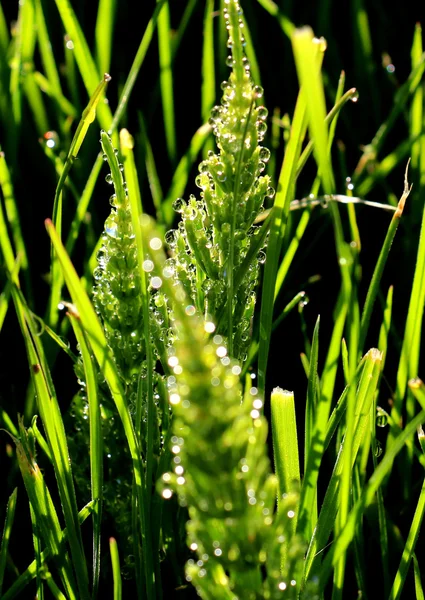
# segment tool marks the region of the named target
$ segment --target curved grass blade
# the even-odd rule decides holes
[[[360,329],[358,352],[361,354],[364,346],[365,340],[369,327],[370,320],[375,300],[379,290],[379,286],[392,243],[394,239],[404,209],[405,203],[410,193],[411,189],[408,184],[407,175],[408,164],[405,171],[404,190],[392,219],[384,242],[376,265],[368,291],[364,307],[362,313]]]
[[[80,529],[78,525],[78,513],[64,425],[50,373],[41,343],[36,330],[33,318],[27,307],[21,292],[15,287],[13,292],[18,318],[24,338],[30,367],[32,380],[36,394],[38,409],[40,413],[50,449],[65,521],[68,531],[70,547],[80,595],[82,599],[88,598],[88,576]]]
[[[106,73],[97,87],[84,111],[70,146],[63,170],[61,174],[56,188],[52,214],[52,220],[60,237],[62,230],[62,191],[69,173],[76,159],[89,127],[95,118],[100,99],[104,92],[108,83],[112,78]],[[60,298],[63,281],[57,261],[52,246],[51,257],[51,292],[48,322],[53,328],[57,322],[57,308]]]
[[[18,491],[16,487],[8,499],[6,510],[6,516],[2,536],[0,551],[0,598],[1,596],[8,550],[8,547],[14,521]]]
[[[37,564],[35,559],[2,596],[2,600],[12,600],[22,594],[22,592],[31,582],[37,576]],[[81,509],[78,515],[80,527],[92,512],[93,506],[92,502],[90,502]],[[67,531],[66,527],[61,533],[59,548],[60,553],[62,554],[67,540]],[[47,548],[41,553],[41,561],[43,564],[52,558],[51,551]]]
[[[25,430],[21,419],[19,424],[20,434],[20,439],[14,439],[16,446],[18,462],[32,508],[36,516],[44,542],[52,556],[58,559],[60,555],[60,545],[61,531],[58,517],[49,491],[35,458],[34,440],[30,430]],[[71,563],[67,555],[56,563],[64,586],[69,597],[75,600],[79,597],[89,599],[88,589],[78,591],[72,571]]]

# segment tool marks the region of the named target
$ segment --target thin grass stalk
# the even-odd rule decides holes
[[[15,515],[18,489],[16,487],[8,499],[6,510],[6,515],[2,535],[0,550],[0,596],[1,596],[7,559],[8,549],[10,539]]]
[[[407,176],[407,166],[406,168],[403,193],[400,199],[391,221],[373,274],[362,313],[358,350],[360,354],[362,353],[366,337],[369,327],[370,320],[375,301],[379,290],[379,286],[392,243],[398,228],[405,204],[411,190],[408,183]]]

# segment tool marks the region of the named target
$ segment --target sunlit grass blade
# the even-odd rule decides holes
[[[204,123],[208,121],[210,111],[214,104],[216,95],[215,82],[214,40],[213,29],[213,22],[214,0],[207,0],[205,5],[204,22],[203,48],[202,61],[202,68],[203,76],[201,92],[202,96],[201,105],[201,109],[202,119]]]
[[[389,226],[386,237],[382,246],[378,260],[371,280],[362,314],[360,330],[359,343],[358,351],[361,355],[363,349],[375,300],[379,290],[379,286],[390,249],[396,233],[404,209],[405,203],[409,195],[410,190],[407,178],[407,166],[406,168],[403,193],[398,204],[397,210],[395,212]]]
[[[290,204],[295,194],[295,173],[300,154],[301,146],[305,133],[305,101],[301,92],[297,101],[291,130],[291,134],[285,154],[279,178],[271,220],[270,231],[265,268],[261,304],[259,353],[258,366],[258,384],[260,392],[264,393],[268,357],[273,316],[273,312],[275,281],[282,239],[285,231]]]
[[[62,21],[66,32],[73,44],[73,52],[88,95],[92,96],[97,86],[101,76],[98,72],[87,42],[77,18],[69,0],[55,0]],[[105,129],[109,129],[112,119],[112,115],[108,104],[100,103],[98,110],[99,125]]]
[[[57,92],[51,84],[49,80],[41,73],[36,70],[33,75],[35,83],[36,83],[42,92],[52,98],[52,99],[58,106],[65,116],[71,117],[73,119],[77,117],[77,111],[73,105],[61,92]]]
[[[406,542],[400,562],[389,597],[389,600],[399,600],[401,597],[408,573],[413,554],[418,540],[423,519],[425,512],[425,480],[421,489],[419,498]]]
[[[110,538],[109,542],[110,548],[111,561],[113,574],[113,600],[121,600],[122,596],[122,585],[120,565],[119,555],[118,550],[118,546],[115,538]]]
[[[355,504],[351,511],[344,528],[337,540],[331,545],[328,553],[320,568],[320,585],[323,590],[332,571],[333,566],[338,560],[342,554],[346,552],[355,534],[356,525],[366,509],[374,499],[377,490],[393,466],[394,460],[397,455],[403,447],[409,437],[413,434],[420,423],[424,421],[425,416],[425,412],[423,409],[414,419],[407,424],[405,428],[397,437],[394,442],[384,455],[378,467],[369,480],[360,499]]]
[[[92,594],[94,598],[97,596],[100,572],[102,504],[103,494],[103,443],[97,380],[97,369],[87,343],[85,334],[80,325],[79,318],[71,312],[73,307],[69,307],[68,314],[70,320],[79,345],[85,374],[85,387],[89,409],[90,445],[90,461],[91,495],[93,506],[93,573]]]
[[[158,35],[159,51],[160,73],[160,82],[163,114],[166,142],[169,159],[173,165],[177,157],[177,146],[175,125],[174,102],[173,79],[171,57],[171,33],[169,4],[167,0],[158,18]]]
[[[63,96],[58,69],[56,65],[54,54],[50,40],[41,0],[35,0],[35,15],[37,27],[36,29],[43,68],[51,88],[51,95],[56,99]]]
[[[314,533],[310,543],[306,558],[306,576],[312,568],[315,574],[316,568],[313,563],[319,564],[322,555],[316,553],[324,548],[335,525],[335,521],[339,508],[339,490],[341,483],[340,479],[345,465],[345,461],[349,461],[350,468],[352,468],[368,425],[370,417],[370,411],[379,377],[381,362],[381,353],[375,349],[368,351],[355,399],[355,413],[352,426],[353,433],[352,442],[348,450],[346,444],[347,438],[345,437],[338,455],[322,506]]]
[[[99,102],[106,88],[107,84],[111,78],[106,73],[92,95],[79,123],[71,144],[64,167],[57,184],[52,212],[52,220],[60,237],[62,230],[62,191],[70,171],[77,157],[88,130],[95,117]],[[63,281],[57,261],[52,248],[51,259],[51,292],[48,323],[54,328],[57,321],[57,308],[60,298]]]
[[[400,359],[397,374],[396,392],[391,416],[397,426],[400,422],[403,405],[403,401],[405,397],[407,384],[408,379],[418,375],[422,317],[425,303],[425,210],[422,217],[421,230],[417,255],[412,289],[409,304]]]
[[[0,550],[0,597],[2,590],[6,564],[8,551],[8,547],[11,535],[15,514],[18,491],[16,487],[8,499],[6,510],[6,515],[4,527],[3,529]]]
[[[271,395],[271,418],[275,471],[278,478],[278,510],[279,510],[284,494],[288,494],[293,491],[297,491],[300,485],[300,477],[299,454],[296,422],[294,398],[293,392],[285,391],[280,388],[275,388]],[[285,564],[288,557],[288,552],[290,549],[290,540],[286,540],[282,545],[282,564]],[[296,530],[297,518],[291,519],[291,529],[293,535]]]
[[[120,97],[117,109],[114,114],[112,122],[109,129],[110,134],[115,132],[125,111],[139,73],[152,40],[157,23],[159,15],[166,0],[160,0],[157,5],[153,14],[146,28],[131,67]],[[92,197],[95,185],[103,164],[102,157],[100,153],[97,158],[87,181],[71,226],[70,232],[66,244],[67,254],[71,254],[74,245],[79,233],[80,227],[86,213]],[[89,261],[89,266],[92,272],[91,266],[93,261]]]
[[[71,552],[80,594],[82,598],[88,597],[88,576],[80,529],[78,525],[78,514],[74,487],[64,425],[43,348],[37,334],[33,319],[19,290],[15,287],[13,292],[17,313],[25,343],[30,367],[33,385],[36,392],[37,406],[40,413],[49,444],[57,481],[65,522],[67,527]]]
[[[64,278],[72,299],[80,316],[82,326],[87,335],[94,354],[101,370],[107,382],[119,415],[121,419],[133,462],[133,469],[138,497],[141,527],[145,545],[145,568],[147,584],[147,600],[154,600],[154,586],[152,566],[152,557],[150,547],[151,540],[146,538],[146,515],[145,511],[146,505],[143,471],[138,441],[134,428],[126,398],[114,363],[109,352],[104,332],[97,316],[85,290],[82,285],[76,272],[50,220],[46,220],[46,227],[60,262]]]
[[[5,593],[2,597],[2,600],[12,600],[17,597],[22,597],[22,592],[31,582],[37,576],[37,564],[35,559],[23,572]],[[80,527],[86,519],[90,516],[93,506],[91,502],[80,510],[78,515]],[[41,561],[43,564],[52,559],[51,551],[47,548],[41,553]],[[61,532],[61,536],[59,546],[60,551],[63,552],[67,539],[67,530],[65,529]]]
[[[311,348],[311,352],[309,357],[309,368],[305,420],[304,451],[304,473],[308,463],[308,459],[312,442],[312,436],[314,429],[314,425],[316,418],[316,406],[317,400],[320,396],[320,384],[318,376],[319,333],[320,321],[320,316],[318,316],[314,330]]]
[[[113,37],[117,5],[116,0],[100,0],[98,7],[95,31],[95,41],[96,49],[95,53],[98,70],[99,73],[109,72],[110,68],[112,47],[114,36]]]
[[[37,571],[36,580],[37,598],[43,600],[45,599],[44,590],[44,582],[42,577],[43,571],[43,566],[41,561],[42,545],[42,535],[37,522],[38,518],[30,503],[30,511],[32,526],[32,534],[33,540],[34,552],[36,559]]]
[[[414,576],[415,584],[416,600],[425,600],[425,595],[422,584],[421,577],[421,570],[417,559],[415,554],[413,554],[413,560]]]
[[[324,41],[316,40],[311,29],[303,28],[294,32],[292,40],[299,81],[305,95],[307,115],[308,113],[310,135],[314,142],[313,150],[320,173],[322,185],[326,194],[333,194],[335,186],[333,172],[330,157],[328,142],[329,133],[326,121],[326,107],[324,89],[320,71],[318,67],[317,54],[324,51]]]
[[[11,231],[16,252],[19,256],[20,265],[27,276],[27,284],[29,283],[27,269],[28,271],[28,261],[26,249],[21,227],[19,214],[16,201],[11,177],[4,153],[0,150],[0,185],[4,200],[5,209],[7,218]]]
[[[60,549],[61,530],[58,517],[51,496],[35,458],[34,440],[31,435],[31,431],[25,431],[21,421],[20,426],[20,439],[15,439],[18,462],[31,505],[38,521],[44,542],[52,556],[59,557]],[[78,596],[77,588],[68,556],[62,563],[58,563],[58,569],[63,583],[69,597],[76,600]],[[81,598],[89,598],[88,590],[81,590]]]

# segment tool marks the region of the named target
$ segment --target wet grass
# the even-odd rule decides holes
[[[0,411],[3,476],[1,503],[4,522],[0,552],[0,595],[6,599],[34,596],[41,598],[191,598],[256,600],[270,598],[423,598],[424,441],[425,397],[420,358],[425,297],[424,172],[424,57],[421,27],[409,11],[393,17],[406,44],[394,43],[384,7],[368,12],[361,0],[349,4],[352,45],[330,21],[331,5],[324,0],[313,12],[271,2],[226,2],[152,2],[139,20],[130,4],[104,0],[85,9],[82,2],[26,0],[16,9],[0,3],[0,205],[2,380]]]

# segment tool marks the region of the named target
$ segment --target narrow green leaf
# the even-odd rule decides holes
[[[117,541],[113,538],[109,538],[110,546],[111,561],[113,573],[113,600],[121,600],[122,596],[122,589],[121,572]]]
[[[2,536],[0,551],[0,597],[2,590],[5,570],[7,558],[9,541],[10,540],[15,514],[17,498],[17,488],[15,488],[8,500],[6,510],[6,516]]]

